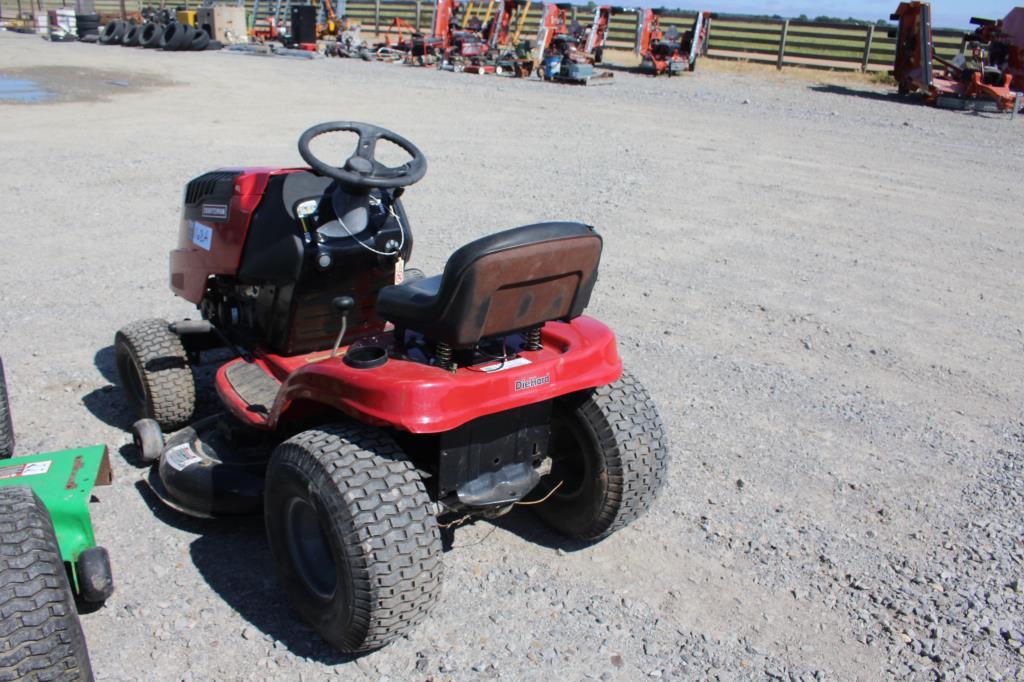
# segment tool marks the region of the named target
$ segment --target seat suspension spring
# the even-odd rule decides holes
[[[524,349],[528,351],[536,351],[542,349],[541,336],[541,327],[536,327],[529,330],[526,335],[526,341]]]
[[[437,365],[445,370],[454,372],[456,370],[456,366],[452,359],[452,349],[449,344],[442,342],[437,342],[435,349],[435,354]]]

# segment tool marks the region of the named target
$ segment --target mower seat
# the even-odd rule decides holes
[[[596,280],[602,245],[601,237],[588,225],[566,222],[547,222],[515,228],[476,240],[458,249],[448,260],[442,275],[382,288],[377,301],[377,315],[401,328],[419,332],[431,341],[461,348],[473,346],[485,337],[500,336],[537,327],[551,320],[569,320],[581,315],[588,303]]]

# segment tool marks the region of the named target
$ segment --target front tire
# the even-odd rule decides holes
[[[115,352],[117,368],[125,398],[137,417],[154,419],[164,431],[171,431],[186,425],[192,418],[195,408],[195,382],[186,351],[179,337],[168,329],[168,322],[158,319],[150,319],[132,323],[121,329],[115,336]]]
[[[602,539],[636,520],[651,506],[665,482],[668,460],[667,438],[660,417],[648,392],[636,378],[624,370],[620,379],[609,385],[565,396],[555,401],[550,448],[553,464],[551,473],[543,479],[531,497],[541,499],[554,490],[548,499],[534,508],[537,514],[554,529],[572,538],[589,541]]]
[[[264,514],[271,551],[290,600],[301,615],[328,643],[349,654],[377,649],[406,633],[429,613],[440,591],[442,549],[437,524],[423,482],[389,435],[361,424],[345,424],[304,431],[276,448],[267,470]]]
[[[0,679],[93,680],[85,640],[51,520],[46,508],[29,487],[0,488],[0,625]]]

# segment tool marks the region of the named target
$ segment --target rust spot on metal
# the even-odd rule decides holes
[[[80,455],[75,457],[70,475],[65,487],[68,490],[74,489],[76,485],[76,479],[78,471],[83,467],[84,463],[83,459]]]

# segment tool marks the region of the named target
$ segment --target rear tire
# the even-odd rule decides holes
[[[115,335],[115,357],[122,388],[129,405],[138,418],[153,418],[165,432],[175,430],[190,422],[195,408],[195,383],[190,363],[180,338],[169,330],[167,322],[158,318],[131,323]]]
[[[15,449],[15,437],[7,392],[2,359],[0,359],[0,459],[10,458],[13,454]]]
[[[653,503],[664,483],[668,461],[667,439],[663,425],[653,402],[643,385],[625,370],[622,377],[612,384],[562,397],[555,401],[550,449],[553,462],[552,472],[542,480],[531,497],[540,500],[561,481],[562,485],[544,502],[533,508],[550,527],[572,538],[589,541],[602,539],[639,518]]]
[[[27,487],[0,488],[0,625],[0,679],[63,679],[92,680],[92,675],[86,643],[78,617],[72,592],[49,514],[40,499]]]
[[[377,649],[406,633],[427,615],[440,593],[442,547],[437,524],[422,479],[390,436],[379,430],[359,424],[344,424],[304,431],[277,447],[267,470],[264,511],[269,543],[280,577],[296,610],[324,639],[344,652],[355,653]]]

